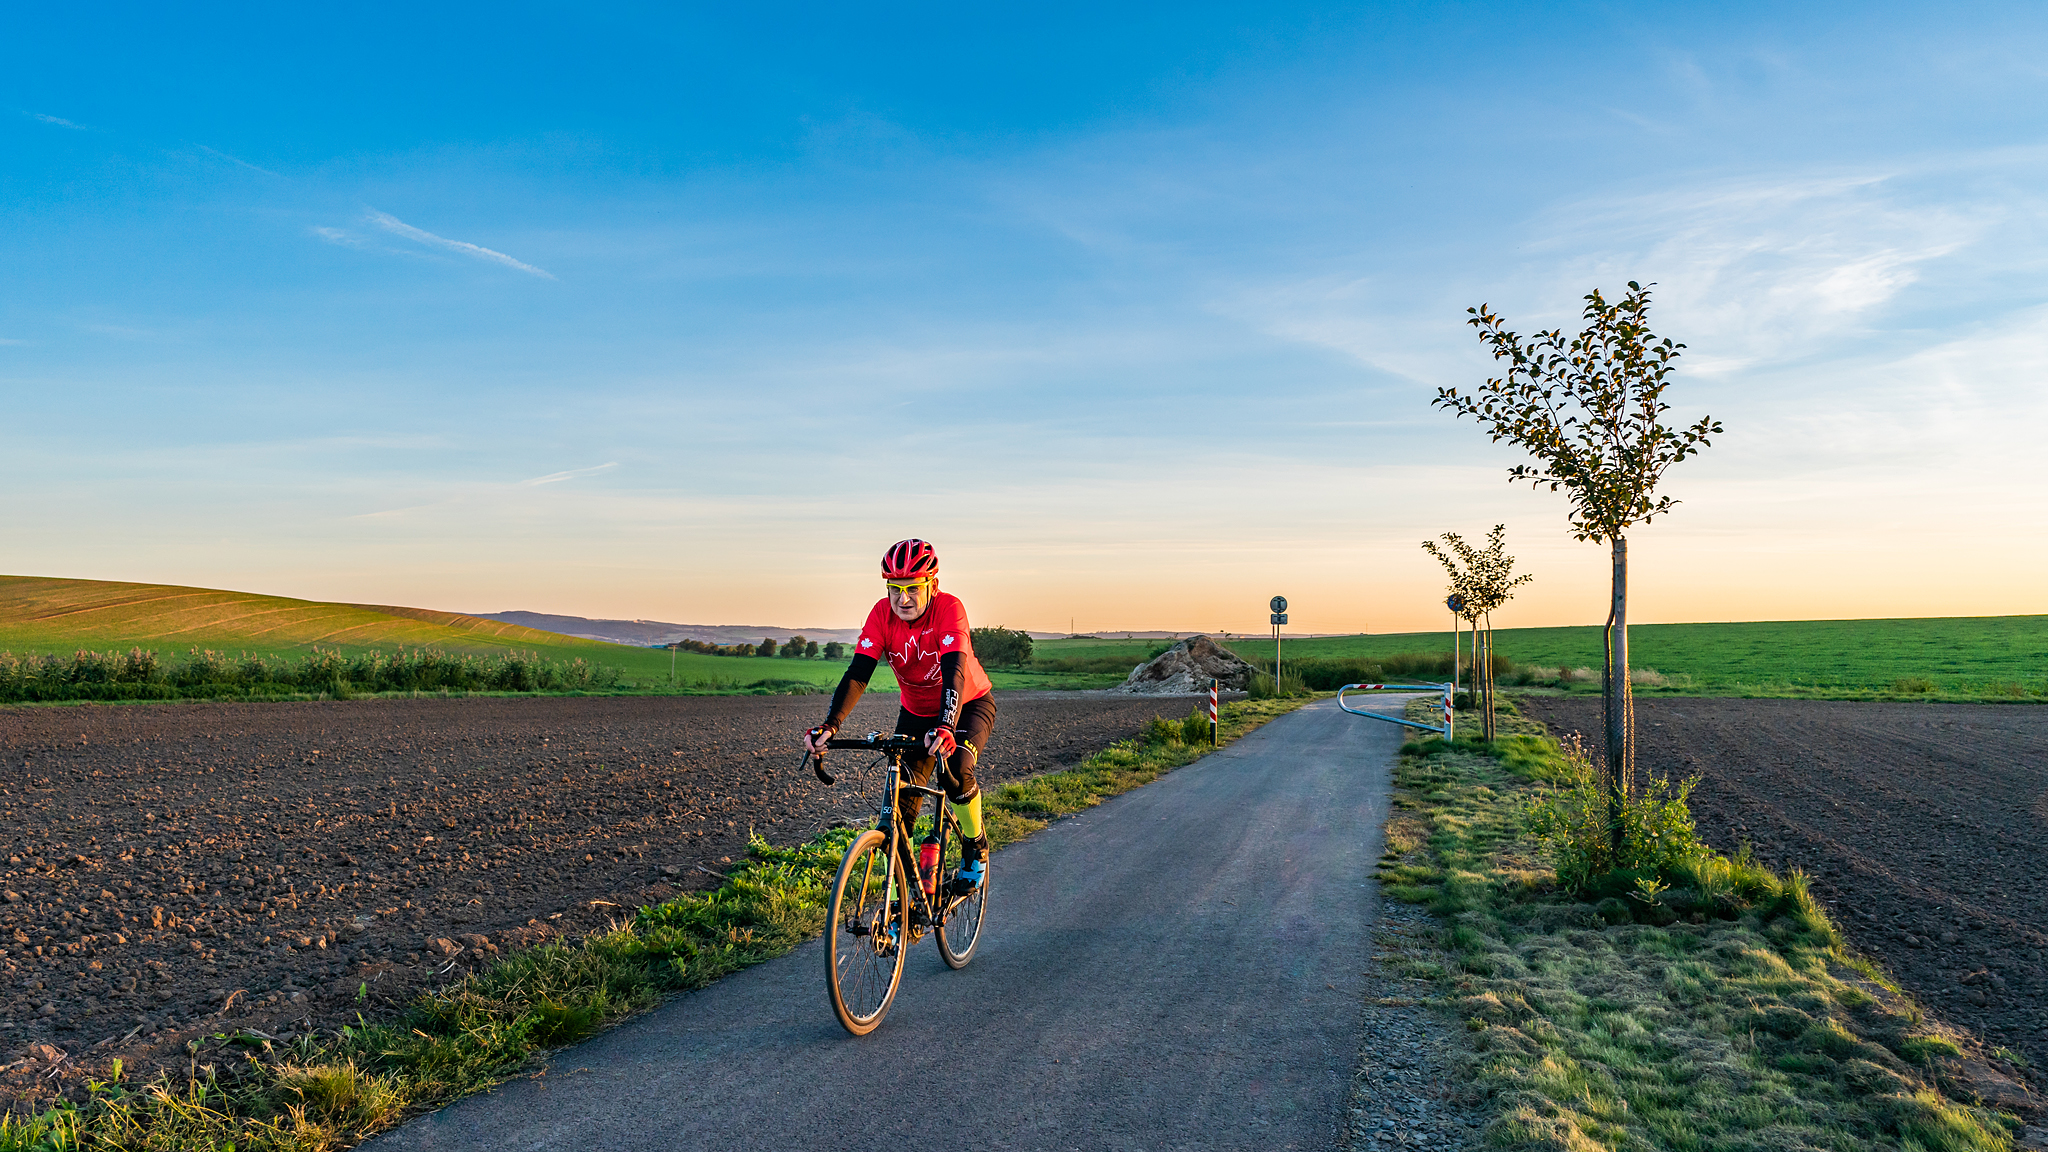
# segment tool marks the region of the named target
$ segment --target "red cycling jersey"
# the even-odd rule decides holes
[[[929,608],[915,621],[905,622],[895,615],[886,596],[872,608],[856,643],[855,653],[887,661],[899,682],[903,709],[918,716],[937,717],[943,708],[940,657],[953,651],[962,654],[961,705],[989,694],[991,683],[972,651],[968,619],[962,602],[951,594],[935,591]]]

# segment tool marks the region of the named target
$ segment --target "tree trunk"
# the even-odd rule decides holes
[[[1606,659],[1604,691],[1605,737],[1612,849],[1618,862],[1625,845],[1621,820],[1625,803],[1631,794],[1634,756],[1632,700],[1630,685],[1626,610],[1627,550],[1625,537],[1617,535],[1612,538],[1612,609],[1605,637]]]
[[[1492,635],[1489,617],[1481,635],[1483,655],[1479,663],[1483,700],[1483,739],[1490,743],[1496,740],[1495,694]]]

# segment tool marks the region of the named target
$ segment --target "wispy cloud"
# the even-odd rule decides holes
[[[64,118],[40,113],[27,112],[26,115],[38,121],[78,131],[88,131],[86,127]]]
[[[556,278],[551,273],[501,252],[477,245],[440,236],[408,224],[388,214],[372,209],[366,218],[371,223],[391,233],[417,242],[508,267],[533,275],[552,280]]]
[[[597,466],[561,471],[521,481],[520,485],[529,487],[555,483],[600,473],[618,466],[617,462],[608,462]]]
[[[1548,235],[1530,246],[1535,256],[1563,256],[1549,268],[1556,292],[1569,284],[1615,283],[1634,274],[1664,283],[1660,298],[1692,334],[1694,372],[1722,373],[1812,353],[1830,341],[1854,336],[1876,321],[1876,314],[1919,280],[1927,267],[1980,240],[1995,212],[1982,204],[1919,201],[1894,174],[1791,175],[1725,182],[1704,188],[1681,187],[1623,199],[1583,201],[1559,206],[1548,215]]]
[[[0,337],[0,346],[9,346],[24,345],[29,342],[25,340]]]
[[[262,174],[274,177],[283,178],[280,174],[259,166],[203,144],[194,145],[207,154]]]
[[[351,247],[362,247],[361,238],[342,229],[317,225],[310,228],[311,233],[329,243]]]

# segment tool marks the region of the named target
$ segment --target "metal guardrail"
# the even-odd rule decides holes
[[[1338,691],[1337,702],[1340,708],[1350,714],[1383,721],[1440,734],[1448,740],[1453,738],[1454,725],[1453,696],[1455,685],[1451,683],[1426,684],[1355,683],[1342,686]],[[1345,693],[1353,690],[1403,690],[1440,692],[1442,696],[1442,725],[1430,725],[1380,713],[1351,708],[1345,701]]]

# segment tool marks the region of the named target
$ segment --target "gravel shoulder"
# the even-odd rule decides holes
[[[1987,1041],[2022,1053],[2034,1069],[2048,1068],[2048,708],[2022,705],[1912,704],[1670,698],[1638,700],[1639,768],[1675,780],[1697,774],[1703,779],[1691,805],[1703,838],[1724,851],[1751,842],[1759,859],[1777,869],[1802,868],[1855,947],[1876,958],[1917,998]],[[1600,702],[1596,699],[1531,696],[1520,707],[1561,734],[1578,731],[1599,746]]]
[[[416,987],[513,948],[597,928],[645,903],[712,885],[754,829],[775,843],[796,843],[837,821],[867,816],[864,792],[823,786],[797,764],[794,735],[823,711],[820,697],[610,697],[0,708],[0,1040],[17,1058],[0,1071],[0,1090],[13,1100],[49,1095],[115,1055],[138,1072],[181,1058],[184,1039],[232,1025],[283,1037],[401,1004]],[[1186,702],[1085,693],[997,693],[1001,716],[980,777],[991,784],[1069,765],[1142,727],[1154,714],[1184,715]],[[894,695],[872,694],[848,729],[890,727]]]

